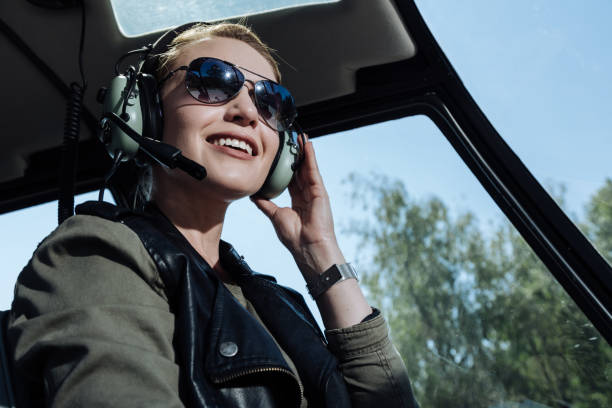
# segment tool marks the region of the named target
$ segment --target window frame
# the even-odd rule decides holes
[[[608,342],[612,345],[612,268],[545,190],[495,129],[473,99],[430,31],[412,0],[394,0],[397,8],[418,48],[417,56],[406,61],[363,69],[357,72],[357,90],[355,94],[333,100],[302,107],[299,113],[303,127],[314,137],[397,118],[419,114],[427,115],[439,128],[481,184],[553,275]]]

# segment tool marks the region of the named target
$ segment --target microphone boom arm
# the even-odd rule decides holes
[[[183,156],[180,150],[168,144],[149,138],[140,135],[126,123],[120,116],[113,112],[107,112],[102,116],[102,121],[108,120],[119,127],[122,131],[136,142],[139,146],[139,150],[158,163],[169,168],[179,168],[198,180],[203,180],[206,176],[206,169],[198,163]]]

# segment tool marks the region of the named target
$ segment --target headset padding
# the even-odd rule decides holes
[[[138,80],[138,88],[143,121],[143,136],[157,140],[161,140],[163,128],[163,121],[161,103],[157,87],[157,80],[152,74],[140,73]]]

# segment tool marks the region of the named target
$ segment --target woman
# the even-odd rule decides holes
[[[356,279],[341,279],[330,286],[320,277],[327,271],[345,270],[345,260],[335,238],[329,200],[320,175],[311,142],[302,143],[303,160],[289,187],[293,207],[284,209],[256,195],[267,178],[279,147],[279,131],[284,127],[253,88],[270,79],[280,81],[279,70],[267,47],[246,27],[237,24],[189,25],[176,31],[167,50],[144,63],[155,68],[163,110],[163,141],[180,149],[185,156],[205,166],[208,175],[201,182],[180,171],[153,165],[151,202],[143,214],[94,203],[88,204],[44,240],[18,279],[8,337],[13,348],[19,400],[25,406],[42,404],[56,406],[263,406],[411,407],[415,404],[402,360],[388,339],[386,323],[380,314],[367,304]],[[327,330],[324,339],[298,294],[254,273],[220,237],[226,211],[231,202],[248,196],[272,222],[279,238],[291,253],[316,300]],[[235,91],[214,99],[206,93],[213,87],[203,82],[195,85],[190,73],[195,68],[204,74],[204,63],[210,69],[237,69],[245,78]]]

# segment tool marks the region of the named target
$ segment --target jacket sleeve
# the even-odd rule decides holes
[[[15,380],[19,402],[26,406],[76,407],[83,406],[123,406],[182,407],[178,394],[179,369],[175,361],[172,343],[174,321],[155,266],[136,234],[124,225],[92,216],[78,215],[68,219],[52,234],[40,244],[31,260],[21,273],[16,284],[8,336],[14,363]]]
[[[377,315],[373,318],[348,328],[327,330],[326,334],[330,350],[338,357],[343,375],[348,387],[353,408],[378,407],[401,408],[419,408],[411,388],[406,368],[399,353],[389,339],[388,328],[386,321],[380,312],[376,311]]]

